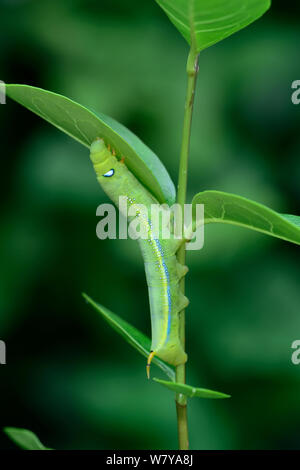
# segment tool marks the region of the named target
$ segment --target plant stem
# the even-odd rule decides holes
[[[187,181],[188,162],[190,147],[190,139],[194,100],[196,84],[198,72],[198,59],[199,55],[191,48],[188,58],[187,65],[187,72],[188,78],[184,117],[182,141],[180,160],[178,183],[177,202],[181,206],[183,215],[184,204],[186,203]],[[181,394],[176,394],[176,405],[178,429],[179,450],[189,450],[187,415],[187,399],[185,395]],[[183,349],[185,346],[185,312],[181,311],[179,318],[179,334]],[[176,367],[176,382],[181,383],[185,383],[185,363]],[[178,261],[185,266],[185,245],[183,245],[178,252]],[[183,277],[180,284],[180,289],[183,294],[185,293],[185,281]],[[184,219],[183,221],[183,230],[184,228]]]

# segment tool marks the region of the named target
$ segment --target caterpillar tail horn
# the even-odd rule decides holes
[[[155,352],[154,351],[150,351],[150,353],[147,360],[146,370],[148,379],[150,379],[150,368],[152,360],[155,354]]]

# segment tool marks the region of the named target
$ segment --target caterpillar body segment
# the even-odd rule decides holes
[[[162,238],[159,233],[154,235],[151,218],[151,204],[160,204],[128,169],[123,161],[119,161],[115,155],[107,148],[103,140],[97,139],[91,146],[91,157],[98,180],[104,191],[117,206],[122,213],[127,216],[127,211],[132,206],[135,214],[128,217],[129,221],[137,220],[147,235],[147,239],[139,238],[138,241],[144,261],[150,304],[152,339],[151,351],[147,363],[147,375],[149,375],[151,361],[155,355],[170,364],[176,366],[186,362],[187,356],[182,347],[179,336],[179,314],[188,304],[188,300],[179,290],[180,279],[187,273],[188,268],[177,262],[176,253],[185,240],[172,238],[167,240]],[[127,202],[127,208],[120,207],[119,200],[121,196],[125,197]],[[148,216],[139,210],[137,205],[142,205],[148,208]]]

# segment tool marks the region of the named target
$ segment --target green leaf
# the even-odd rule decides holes
[[[217,191],[205,191],[195,195],[192,202],[193,206],[196,204],[204,204],[204,215],[205,223],[225,223],[244,227],[258,231],[296,244],[300,244],[300,217],[291,215],[282,215],[274,211],[263,205],[234,194]]]
[[[195,51],[199,52],[216,43],[226,38],[247,26],[259,18],[268,10],[271,5],[271,0],[156,0],[172,22]]]
[[[101,305],[93,301],[90,297],[83,293],[83,296],[89,304],[91,304],[102,316],[113,329],[118,333],[132,346],[139,352],[146,357],[150,354],[151,348],[151,341],[148,337],[124,320]],[[174,381],[175,379],[175,373],[174,368],[164,362],[155,356],[152,361],[152,364],[155,364],[162,369],[169,378]]]
[[[32,432],[28,430],[19,428],[7,427],[3,429],[7,436],[12,440],[21,448],[25,450],[53,450],[46,447],[42,444],[37,436]]]
[[[136,136],[121,124],[109,117],[102,114],[97,114],[64,96],[38,88],[25,85],[17,85],[11,84],[6,86],[6,92],[8,96],[87,147],[99,136],[114,149],[119,157],[124,156],[127,166],[152,194],[162,203],[174,204],[175,199],[175,187],[166,169],[156,155]]]
[[[175,392],[180,393],[189,397],[194,397],[212,399],[221,399],[230,398],[230,395],[225,394],[220,392],[213,391],[208,389],[194,387],[189,385],[166,381],[155,378],[153,380],[158,383]]]
[[[291,215],[287,214],[281,214],[282,218],[283,217],[294,225],[298,226],[299,228],[300,226],[300,216]]]

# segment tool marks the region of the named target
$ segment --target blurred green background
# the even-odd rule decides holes
[[[0,282],[0,337],[7,345],[7,366],[0,366],[0,426],[21,426],[36,432],[46,445],[60,449],[108,449],[177,448],[175,408],[172,393],[145,378],[145,359],[114,333],[81,297],[83,291],[148,334],[150,330],[148,299],[141,256],[134,241],[99,241],[96,237],[96,206],[107,200],[96,181],[87,150],[12,101],[0,107],[1,157]],[[291,363],[291,343],[300,337],[299,250],[294,245],[236,227],[216,225],[207,227],[204,250],[188,253],[187,294],[191,301],[187,316],[188,383],[232,394],[230,401],[191,400],[189,406],[190,440],[192,449],[300,449],[300,367]],[[83,104],[114,117],[140,136],[160,157],[176,182],[185,90],[185,63],[189,48],[153,0],[125,2],[121,0],[0,0],[0,79],[8,83],[26,83],[62,93]],[[272,10],[262,20],[201,54],[189,174],[189,199],[198,191],[214,189],[238,193],[285,213],[299,214],[300,140],[300,108],[291,104],[291,82],[299,78],[300,7],[295,1],[290,9],[281,2],[274,1]],[[15,448],[1,432],[0,447]],[[152,375],[161,377],[160,371],[153,366]]]

